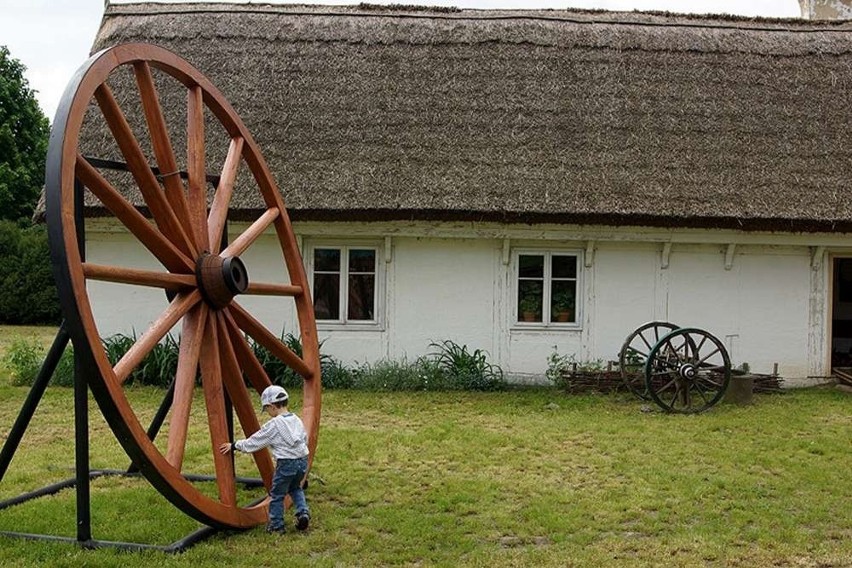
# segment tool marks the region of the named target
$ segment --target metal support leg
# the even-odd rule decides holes
[[[79,355],[75,355],[74,392],[75,426],[75,454],[76,488],[77,541],[83,543],[91,540],[90,489],[89,458],[88,407],[88,388]]]
[[[69,335],[63,321],[36,378],[0,453],[0,480],[2,480],[37,407],[69,341]]]

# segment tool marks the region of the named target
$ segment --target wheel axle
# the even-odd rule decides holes
[[[205,252],[198,259],[196,263],[196,276],[202,296],[209,305],[215,309],[220,309],[228,305],[235,296],[245,292],[248,287],[248,274],[244,263],[237,257],[223,257]]]

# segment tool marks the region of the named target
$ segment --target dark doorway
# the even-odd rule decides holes
[[[833,292],[831,312],[832,322],[832,335],[831,340],[832,352],[831,359],[832,371],[839,367],[846,368],[852,367],[852,258],[835,258],[833,264]]]

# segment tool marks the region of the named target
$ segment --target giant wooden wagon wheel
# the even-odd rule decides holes
[[[283,200],[256,143],[227,100],[201,73],[171,52],[146,44],[125,44],[95,54],[80,69],[64,93],[51,135],[46,176],[47,215],[51,249],[63,311],[80,361],[99,406],[124,449],[150,482],[182,511],[211,526],[243,528],[266,521],[266,503],[252,506],[238,504],[233,461],[214,450],[227,439],[230,403],[246,435],[259,429],[255,404],[244,379],[259,392],[271,382],[246,339],[247,334],[304,377],[303,419],[308,432],[311,457],[315,454],[320,417],[320,369],[314,312],[300,255]],[[153,322],[117,364],[111,364],[104,350],[87,289],[89,279],[165,289],[170,300],[163,312],[150,314]],[[149,351],[176,325],[180,324],[179,356],[166,447],[160,450],[149,438],[121,385]],[[75,197],[75,180],[79,181],[103,207],[110,211],[135,239],[161,263],[161,271],[87,263],[78,246],[82,220]],[[190,420],[190,408],[199,368],[218,492],[210,496],[192,484],[182,470]],[[139,209],[80,148],[81,125],[94,118],[115,142],[153,223]],[[241,293],[289,297],[294,301],[304,351],[299,357],[263,325],[239,300]],[[271,226],[289,274],[289,282],[254,282],[240,256]],[[241,168],[262,205],[252,223],[225,247],[221,246],[236,176]],[[108,85],[119,70],[130,78],[147,126],[146,138],[137,137],[119,100]],[[205,136],[205,115],[227,134],[226,154],[215,191],[208,196],[205,160],[211,143]],[[177,125],[168,122],[159,98],[163,81],[186,101],[186,112]],[[255,454],[256,467],[268,488],[274,466],[266,451]],[[185,171],[178,169],[185,156],[175,151],[169,134],[178,130],[186,135]]]

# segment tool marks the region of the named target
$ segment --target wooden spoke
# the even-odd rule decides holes
[[[706,404],[710,403],[705,394],[705,389],[703,389],[699,383],[699,381],[694,381],[693,385],[703,400],[705,404]]]
[[[201,359],[201,369],[202,385],[206,406],[217,484],[219,491],[219,500],[226,505],[234,505],[236,501],[236,491],[234,467],[231,457],[220,453],[219,446],[230,441],[228,429],[219,348],[218,334],[219,330],[216,317],[211,315],[207,319],[203,342],[204,355]]]
[[[208,240],[207,217],[207,197],[205,160],[204,109],[202,89],[196,86],[188,90],[187,97],[187,152],[189,197],[192,226],[196,231],[202,249],[210,251],[211,244]]]
[[[675,404],[678,399],[681,392],[680,388],[676,386],[674,393],[671,399],[668,403],[668,407],[670,408],[674,408]]]
[[[270,208],[253,223],[229,245],[226,249],[221,252],[221,256],[225,257],[232,256],[238,256],[244,252],[280,215],[280,211],[274,208]]]
[[[166,273],[106,265],[101,265],[89,263],[83,263],[83,273],[86,278],[95,280],[162,288],[170,290],[178,290],[197,286],[195,275]]]
[[[226,309],[222,311],[227,328],[228,333],[236,355],[241,367],[251,383],[253,387],[259,394],[272,383],[265,370],[240,330],[229,311]]]
[[[228,309],[239,327],[271,352],[275,356],[297,372],[305,379],[310,379],[313,374],[309,366],[297,355],[270,332],[258,321],[240,306],[236,302],[232,302]]]
[[[303,293],[303,289],[299,286],[279,284],[267,283],[250,282],[244,294],[257,295],[280,296],[299,296]]]
[[[701,359],[697,364],[700,365],[704,365],[707,360],[714,355],[721,352],[721,349],[722,348],[718,347]]]
[[[197,255],[197,251],[189,238],[161,188],[123,113],[107,84],[102,84],[95,90],[95,96],[104,117],[119,147],[157,225],[165,236],[182,251],[194,259]]]
[[[254,406],[246,388],[235,351],[226,329],[225,316],[220,311],[217,315],[219,323],[219,345],[223,379],[244,434],[248,437],[257,432],[260,428]],[[260,451],[253,454],[256,463],[261,476],[268,485],[271,481],[274,468],[271,456],[269,451]]]
[[[163,313],[125,354],[114,367],[114,373],[119,384],[123,384],[129,375],[141,362],[144,358],[175,324],[180,319],[196,304],[201,300],[200,292],[196,289],[189,293],[178,294]]]
[[[219,184],[213,200],[209,215],[208,226],[209,236],[208,240],[211,250],[214,254],[219,252],[227,216],[228,209],[233,191],[235,181],[241,160],[244,141],[242,137],[236,137],[231,140],[228,152],[221,172]]]
[[[210,309],[203,302],[196,305],[184,318],[180,340],[178,364],[175,377],[175,384],[167,446],[166,460],[180,472],[183,462],[191,407],[203,337],[203,332]]]
[[[151,139],[152,145],[165,190],[166,197],[179,220],[185,226],[191,226],[187,202],[175,157],[149,64],[140,60],[133,65],[135,75],[140,92],[142,104]],[[193,241],[196,251],[202,248],[202,241],[190,230],[189,236]]]
[[[155,228],[81,155],[77,154],[75,173],[76,177],[87,187],[170,272],[194,273],[195,267],[194,262],[165,237]]]

